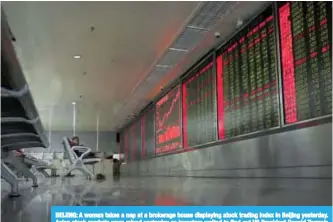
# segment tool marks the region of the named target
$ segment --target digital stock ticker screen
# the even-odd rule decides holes
[[[125,143],[124,139],[125,141],[124,132],[123,130],[120,134],[119,139],[120,139],[119,144],[119,154],[120,154],[124,154],[125,153],[124,144]],[[120,155],[119,158],[120,161],[123,161],[122,156]]]
[[[130,152],[131,157],[131,161],[141,160],[141,149],[142,141],[141,143],[142,138],[141,131],[141,123],[140,119],[139,119],[132,124],[130,128],[131,140],[130,139],[131,154]]]
[[[155,119],[155,110],[154,108],[150,108],[145,112],[141,118],[141,122],[142,142],[142,156],[143,158],[147,157],[151,157],[154,156],[155,152],[155,128],[154,126],[155,122],[154,117]]]
[[[123,133],[124,135],[124,143],[123,141],[124,147],[125,161],[127,162],[131,161],[130,148],[131,140],[130,136],[131,137],[130,129],[129,128],[125,128]]]
[[[332,113],[332,34],[332,2],[326,2],[322,1],[314,2],[296,2],[280,2],[278,6],[280,37],[280,43],[283,87],[285,123],[288,124],[321,116],[327,115]]]
[[[181,122],[181,109],[180,102],[181,98],[180,94],[181,94],[180,86],[177,86],[169,92],[156,103],[155,112],[155,136],[156,142],[155,153],[157,154],[170,152],[178,149],[182,148]]]
[[[183,138],[183,142],[184,148],[192,147],[214,141],[217,139],[216,98],[215,74],[213,58],[210,58],[197,68],[193,70],[191,75],[183,82],[182,89],[182,104]]]
[[[274,26],[273,8],[269,7],[248,25],[239,32],[219,50],[216,63],[217,67],[218,113],[218,131],[219,139],[227,138],[275,127],[279,125],[278,94],[276,63],[276,42]]]
[[[332,2],[278,2],[268,7],[225,43],[214,51],[215,55],[204,59],[182,79],[182,84],[172,89],[141,117],[141,126],[133,131],[133,126],[124,130],[122,147],[128,159],[138,159],[137,151],[133,153],[131,149],[134,145],[142,147],[141,154],[147,157],[158,154],[171,152],[183,148],[190,148],[216,141],[278,127],[281,119],[283,124],[290,124],[332,114]],[[141,133],[141,142],[135,139]],[[284,116],[284,123],[280,117],[280,113]]]

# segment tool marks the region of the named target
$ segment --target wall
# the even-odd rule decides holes
[[[263,136],[241,141],[225,144],[215,145],[207,148],[199,149],[194,151],[171,155],[158,157],[144,161],[129,163],[122,166],[122,174],[134,176],[182,176],[205,177],[276,177],[305,178],[332,178],[332,123],[326,123],[321,125],[285,132]]]

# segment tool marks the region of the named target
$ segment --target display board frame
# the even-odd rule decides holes
[[[125,162],[128,162],[126,163],[132,162],[131,159],[130,154],[131,156],[131,147],[130,143],[131,145],[130,134],[130,125],[126,127],[123,132],[124,132],[124,156]]]
[[[124,142],[125,144],[124,135],[124,130],[122,130],[119,134],[119,140],[120,138],[119,145],[119,155],[120,153],[119,157],[119,161],[122,162],[123,160],[122,156],[121,155],[122,153],[125,154],[125,149]],[[125,160],[125,157],[124,158]]]
[[[285,116],[285,107],[284,102],[285,98],[283,94],[283,89],[284,91],[283,84],[282,62],[281,42],[280,31],[279,24],[280,26],[279,8],[279,4],[287,3],[292,1],[283,1],[281,2],[273,2],[272,5],[273,3],[274,12],[276,17],[275,21],[277,45],[278,67],[279,87],[280,105],[279,103],[280,107],[281,128],[298,126],[299,125],[306,125],[307,123],[316,122],[324,122],[331,121],[333,113],[303,120],[298,121],[291,123],[286,123]],[[332,10],[330,10],[330,14],[332,17]],[[331,55],[332,53],[332,48],[331,50]],[[333,70],[333,67],[330,68]],[[331,36],[332,38],[332,34],[331,32]]]
[[[141,160],[143,160],[151,158],[155,156],[156,134],[155,129],[156,131],[155,120],[155,106],[154,104],[150,104],[150,105],[146,107],[138,118],[140,118],[141,126],[141,135],[142,139],[141,152]],[[146,141],[144,140],[145,136],[143,133],[146,133],[146,129],[143,124],[144,118],[148,112],[152,112],[153,118],[153,137],[154,141],[153,146],[154,144],[153,154],[150,155],[152,156],[147,156]]]
[[[141,122],[141,118],[136,118],[132,123],[129,128],[131,137],[130,150],[131,162],[136,162],[141,160],[142,159],[141,155],[142,151],[142,141]],[[140,130],[140,133],[137,132],[137,130]],[[137,147],[138,146],[140,147]]]
[[[281,54],[280,39],[279,20],[277,2],[273,2],[272,4],[274,16],[275,20],[274,20],[276,39],[276,44],[277,62],[276,69],[277,67],[278,86],[279,106],[279,110],[280,124],[279,122],[280,127],[278,128],[282,128],[285,126],[284,121],[285,117],[284,108],[283,84],[282,79]]]
[[[183,79],[177,79],[177,80],[173,85],[172,83],[169,89],[167,90],[157,97],[158,98],[154,101],[155,121],[155,145],[155,156],[159,156],[168,154],[173,153],[177,153],[183,150],[184,150],[183,143],[183,137],[182,133],[183,124],[182,126],[183,118],[182,120],[183,115],[182,108],[182,89],[181,80]],[[157,145],[157,141],[156,143],[157,137],[156,131],[157,125],[156,127],[157,122],[156,119],[157,103],[165,96],[173,90],[177,89],[175,88],[179,88],[179,94],[180,92],[179,99],[179,117],[180,123],[179,121],[180,133],[180,141],[181,147],[171,151],[167,152],[156,153]]]
[[[213,50],[208,53],[197,62],[189,69],[185,73],[181,78],[182,103],[181,105],[182,111],[182,127],[183,149],[186,150],[196,149],[205,146],[216,143],[218,141],[218,137],[217,110],[217,100],[216,69],[216,55],[215,50]],[[215,133],[215,137],[216,139],[212,141],[192,146],[189,146],[185,147],[184,142],[184,115],[183,117],[184,112],[183,107],[184,107],[183,94],[184,93],[183,88],[184,83],[185,83],[192,77],[205,68],[205,67],[208,63],[212,63],[213,81],[213,87],[214,87],[213,91],[215,107],[214,112],[215,110],[215,128],[214,126]],[[211,62],[207,62],[207,60],[211,60]],[[207,63],[206,65],[202,64]]]
[[[278,31],[276,20],[276,7],[275,3],[271,3],[262,9],[248,20],[248,21],[238,28],[238,30],[234,32],[231,36],[227,38],[220,44],[216,47],[214,51],[215,57],[215,68],[217,65],[217,60],[222,50],[230,41],[236,37],[245,29],[249,26],[262,14],[270,8],[271,8],[272,12],[273,20],[273,26],[275,34],[275,40],[276,44],[275,45],[276,54],[275,63],[276,61],[275,69],[276,77],[277,97],[278,125],[270,128],[255,131],[237,135],[228,138],[224,138],[220,139],[219,136],[219,122],[217,125],[217,130],[218,138],[216,142],[228,143],[229,141],[240,140],[240,139],[254,136],[258,134],[268,134],[273,131],[282,127],[282,120],[281,113],[283,109],[283,104],[280,104],[280,99],[282,91],[280,84],[281,83],[280,78],[280,72],[279,57],[280,57],[278,49],[278,45],[279,39],[277,39]],[[218,81],[217,77],[218,73],[217,68],[216,69],[216,88],[218,89]],[[218,104],[218,95],[216,100],[217,104],[216,109],[217,107],[217,115],[219,115]],[[217,89],[215,94],[219,94]]]

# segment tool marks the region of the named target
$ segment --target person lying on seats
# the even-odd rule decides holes
[[[75,147],[76,146],[83,146],[79,141],[79,137],[77,136],[75,136],[71,139],[73,140],[69,140],[69,144],[71,148]],[[84,155],[83,159],[94,158],[95,158],[95,154],[91,152],[92,153],[88,153],[85,157]],[[73,150],[78,157],[80,157],[83,153],[78,150]],[[74,175],[70,173],[69,173],[65,176],[68,177],[73,177]]]
[[[13,152],[15,157],[16,156],[18,159],[19,157],[21,161],[24,162],[24,159],[26,156],[23,150],[24,149],[20,149],[18,150],[14,150]],[[31,168],[31,165],[27,165],[27,167]]]
[[[15,150],[13,151],[14,155],[18,158],[20,158],[21,161],[24,162],[24,159],[26,156],[23,149],[18,149],[20,150]],[[25,177],[27,181],[28,179],[28,178],[24,176],[24,174],[20,172],[17,172],[17,176],[21,177],[19,178],[23,178]],[[25,163],[25,164],[29,169],[33,166],[31,164],[27,164]]]
[[[70,142],[69,140],[69,143],[71,147],[78,146],[83,146],[81,143],[80,145],[79,138],[78,136],[74,136]],[[85,156],[83,157],[84,159],[95,158],[95,154],[91,152],[89,153]],[[74,151],[78,157],[79,157],[84,153],[79,151],[79,150],[74,150]]]
[[[21,149],[19,150],[15,150],[13,151],[15,156],[20,157],[25,157],[24,151]]]

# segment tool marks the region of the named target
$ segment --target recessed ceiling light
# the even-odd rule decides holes
[[[77,104],[75,103],[77,102],[72,102],[73,105]]]
[[[82,57],[80,55],[76,55],[75,54],[74,59],[80,59]]]

